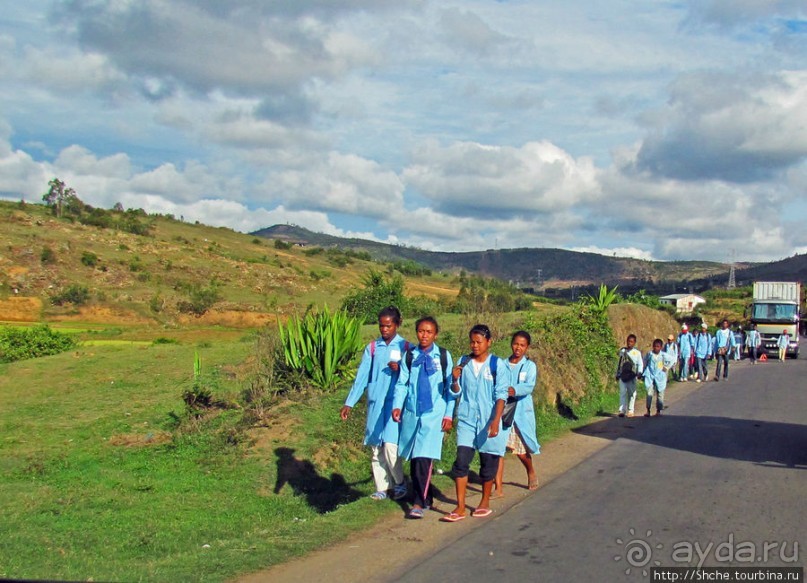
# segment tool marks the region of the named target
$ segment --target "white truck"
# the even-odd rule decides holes
[[[798,358],[799,348],[799,322],[800,318],[801,286],[800,282],[755,282],[753,286],[753,300],[750,311],[750,320],[756,327],[761,336],[762,344],[759,351],[772,355],[778,355],[778,347],[777,342],[783,331],[787,330],[790,337],[790,341],[787,351],[787,357]]]

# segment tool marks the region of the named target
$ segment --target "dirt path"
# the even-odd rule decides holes
[[[399,516],[385,520],[371,528],[332,546],[280,565],[239,578],[237,583],[298,583],[302,581],[319,580],[331,583],[362,583],[394,581],[407,571],[409,567],[461,538],[473,529],[483,527],[487,521],[483,519],[467,519],[459,523],[449,524],[438,522],[443,513],[427,512],[426,517],[418,521],[406,520]],[[584,433],[570,432],[546,444],[536,459],[536,468],[542,486],[546,484],[613,442],[614,438],[631,431],[637,424],[654,422],[642,417],[644,390],[639,390],[637,396],[636,410],[639,416],[632,419],[624,419],[624,424],[617,429],[604,429],[597,432],[597,424],[606,417],[591,424]],[[508,454],[505,459],[505,497],[493,500],[491,505],[496,513],[502,513],[525,498],[541,491],[531,492],[525,488],[525,473],[516,457]],[[707,385],[690,382],[669,384],[664,405],[670,406],[694,391]],[[468,505],[474,507],[480,496],[478,484],[469,487]],[[444,513],[453,509],[453,504],[442,502],[434,506]]]

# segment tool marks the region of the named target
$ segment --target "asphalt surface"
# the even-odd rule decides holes
[[[615,418],[579,430],[613,442],[503,514],[483,520],[490,521],[409,570],[400,581],[478,582],[533,581],[650,581],[651,567],[688,566],[803,567],[807,550],[807,360],[788,360],[784,365],[774,360],[761,364],[731,363],[729,381],[700,383],[700,389],[666,409],[662,417],[623,419]],[[638,390],[636,413],[642,414],[644,390]]]

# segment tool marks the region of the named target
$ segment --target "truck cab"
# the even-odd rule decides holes
[[[750,307],[750,321],[755,324],[762,341],[761,350],[768,354],[774,355],[778,353],[778,339],[786,328],[790,337],[790,341],[787,351],[787,357],[798,358],[799,348],[801,285],[797,282],[755,282],[753,290],[753,302]]]

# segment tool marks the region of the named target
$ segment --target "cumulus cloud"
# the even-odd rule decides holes
[[[403,208],[403,185],[396,173],[381,167],[377,162],[354,155],[332,152],[321,159],[312,159],[306,168],[281,171],[271,175],[265,188],[275,196],[283,200],[293,209],[308,208],[374,218],[384,217]]]
[[[530,142],[519,148],[487,145],[471,142],[462,142],[443,147],[435,143],[426,143],[414,152],[412,162],[403,172],[406,183],[429,200],[437,210],[455,216],[473,216],[488,215],[513,217],[534,212],[560,212],[585,200],[594,199],[598,196],[597,171],[589,158],[576,159],[549,142]]]
[[[336,30],[324,19],[317,19],[313,15],[333,13],[335,9],[327,10],[324,4],[311,2],[301,8],[293,8],[290,3],[263,3],[236,1],[223,3],[152,0],[135,3],[112,1],[91,2],[84,0],[74,0],[61,5],[57,11],[59,21],[74,30],[80,44],[86,50],[104,55],[122,71],[144,79],[154,78],[179,83],[202,94],[217,89],[243,95],[259,95],[268,91],[281,93],[301,87],[311,78],[332,78],[354,67],[371,63],[374,59],[373,51],[357,38],[346,38],[343,32]],[[354,9],[363,8],[363,4],[354,2]]]
[[[687,180],[720,179],[735,182],[748,182],[771,178],[774,173],[792,166],[807,157],[807,70],[764,74],[731,74],[716,72],[695,73],[681,76],[672,87],[669,105],[652,117],[648,116],[644,120],[654,124],[643,144],[638,156],[638,167],[664,177]]]

